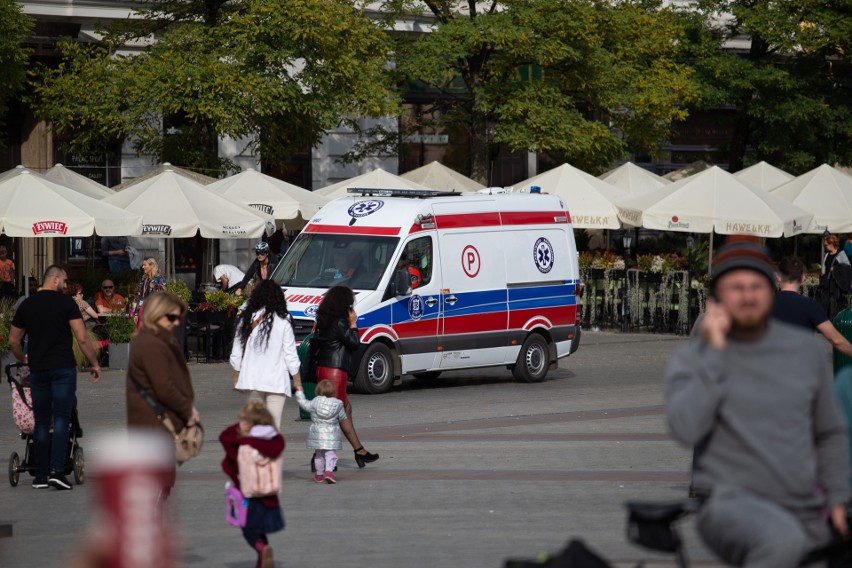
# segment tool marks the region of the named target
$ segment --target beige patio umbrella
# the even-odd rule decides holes
[[[277,221],[282,221],[288,229],[302,228],[329,199],[323,196],[252,169],[247,169],[240,173],[210,184],[206,188],[233,201],[258,210],[271,216]]]
[[[431,189],[426,186],[420,184],[390,173],[380,168],[378,168],[372,171],[325,187],[314,191],[330,200],[348,195],[348,188],[362,188],[383,189],[387,190],[396,189],[413,189],[426,190]]]
[[[202,185],[207,185],[216,181],[217,179],[200,173],[173,165],[168,162],[164,162],[155,166],[148,172],[142,175],[128,180],[114,187],[113,191],[121,191],[154,177],[168,170],[181,176],[186,177]]]
[[[140,235],[142,228],[142,219],[140,215],[126,211],[49,180],[23,167],[18,167],[0,174],[0,232],[13,237],[26,237],[23,242],[26,249],[30,245],[29,237],[43,238],[58,237],[89,237],[95,232],[103,236]],[[29,256],[25,249],[22,276],[29,274]]]
[[[265,232],[271,232],[274,228],[272,216],[232,201],[208,189],[199,183],[169,169],[101,200],[142,216],[142,237],[166,238],[166,276],[174,274],[174,253],[171,239],[193,237],[200,232],[201,237],[213,239],[258,238]]]
[[[635,196],[654,191],[660,188],[671,184],[672,182],[630,162],[626,163],[599,176],[599,179],[603,180],[633,196]]]
[[[685,232],[731,234],[741,234],[772,238],[795,235],[809,230],[814,215],[770,193],[751,187],[716,165],[708,169],[653,192],[619,202],[619,216],[623,222],[650,229]]]
[[[546,172],[532,177],[514,186],[512,191],[529,192],[531,186],[538,186],[541,192],[559,196],[563,199],[570,214],[571,220],[574,228],[595,229],[617,229],[621,227],[615,202],[629,198],[628,193],[614,186],[568,164],[564,164]]]
[[[762,161],[733,174],[736,178],[756,188],[768,191],[790,181],[796,177],[764,161]]]
[[[711,164],[703,160],[698,160],[687,165],[677,170],[668,173],[663,176],[666,179],[674,182],[679,181],[688,177],[694,175],[711,167]]]
[[[114,194],[114,191],[99,183],[64,166],[60,163],[53,166],[42,174],[46,178],[96,199],[101,199]]]
[[[827,164],[823,164],[771,190],[771,194],[813,213],[814,223],[808,232],[821,233],[826,229],[835,233],[852,232],[852,178]]]
[[[405,173],[400,176],[405,179],[425,186],[435,190],[451,192],[474,191],[484,188],[483,185],[451,169],[436,161],[434,161],[423,166]]]

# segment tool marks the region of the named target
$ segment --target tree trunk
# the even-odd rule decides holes
[[[470,136],[469,147],[471,170],[471,178],[484,185],[489,186],[491,181],[489,175],[487,121],[484,116],[474,113],[471,118],[470,123]]]

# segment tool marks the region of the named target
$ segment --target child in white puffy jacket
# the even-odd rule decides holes
[[[307,441],[307,448],[314,449],[315,483],[336,483],[334,471],[338,458],[336,453],[342,446],[342,432],[340,428],[340,422],[348,419],[342,400],[333,397],[336,391],[335,385],[331,381],[323,380],[317,384],[315,398],[308,402],[301,388],[297,386],[295,395],[298,403],[305,411],[310,412],[312,423],[309,429]]]

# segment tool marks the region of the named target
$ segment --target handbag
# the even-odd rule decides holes
[[[13,413],[14,422],[22,434],[33,434],[35,422],[33,409],[32,405],[31,390],[29,386],[24,386],[19,382],[13,381],[11,390]]]
[[[226,521],[232,526],[242,528],[246,526],[248,509],[248,499],[244,497],[238,488],[229,482],[225,489],[226,509]]]
[[[199,454],[203,445],[204,430],[200,422],[190,426],[185,426],[181,431],[177,432],[171,419],[167,416],[162,408],[146,390],[142,388],[130,371],[128,371],[128,376],[141,396],[152,409],[160,422],[164,427],[174,438],[176,457],[176,463],[180,465]]]
[[[272,459],[261,454],[254,448],[246,444],[239,446],[237,459],[240,485],[243,496],[247,498],[252,498],[272,496],[280,493],[281,487],[283,459],[283,452],[277,459]]]

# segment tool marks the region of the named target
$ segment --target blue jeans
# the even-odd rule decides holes
[[[46,477],[49,471],[63,474],[68,456],[68,446],[72,413],[76,399],[76,388],[77,374],[74,367],[30,372],[30,382],[35,422],[33,438],[36,475],[40,477]],[[51,417],[53,418],[54,432],[51,441],[50,430]]]
[[[109,257],[108,264],[110,273],[126,272],[131,269],[128,257],[124,256],[125,257]]]

